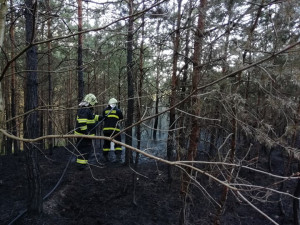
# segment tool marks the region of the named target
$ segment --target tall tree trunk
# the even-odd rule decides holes
[[[142,94],[144,75],[144,36],[145,30],[144,32],[145,17],[143,13],[142,18],[142,23],[141,27],[142,31],[141,42],[140,48],[139,65],[139,77],[137,80],[137,85],[136,83],[138,97],[137,98],[137,120],[140,121],[142,116]],[[133,171],[133,202],[136,206],[136,189],[137,173]],[[139,123],[136,128],[137,130],[136,134],[137,142],[137,148],[140,149],[141,145],[141,126]],[[140,153],[136,152],[134,164],[134,169],[136,172],[138,168],[139,158],[139,154]],[[145,8],[144,0],[143,0],[143,11]]]
[[[159,106],[159,99],[160,101],[159,94],[160,94],[159,83],[161,67],[160,63],[161,57],[160,55],[161,51],[161,44],[159,43],[157,43],[157,46],[158,50],[156,64],[157,64],[156,73],[156,79],[155,84],[156,84],[155,109],[155,114],[158,114],[159,110],[158,108]],[[159,118],[158,116],[154,118],[153,133],[153,139],[156,140],[157,136],[158,122]],[[162,21],[160,19],[157,24],[156,33],[159,34],[159,29]]]
[[[84,89],[83,70],[83,36],[84,35],[80,34],[78,36],[78,59],[77,63],[78,77],[78,102],[81,102],[84,96]],[[78,4],[78,32],[81,32],[82,30],[82,0],[77,0]]]
[[[186,93],[186,88],[188,77],[188,68],[190,61],[189,55],[190,53],[190,34],[191,28],[186,31],[185,43],[184,58],[184,67],[182,68],[183,72],[183,76],[181,82],[181,94],[180,98],[182,101],[185,97]],[[184,152],[186,148],[187,144],[186,133],[184,129],[181,129],[177,132],[179,133],[178,138],[177,156],[177,160],[181,159],[183,155],[186,155],[186,152]],[[191,17],[193,9],[193,4],[191,0],[189,3],[189,9],[187,23],[187,27],[190,27],[192,23],[192,17]],[[179,127],[187,126],[187,120],[185,119],[180,119],[179,122]],[[185,110],[186,106],[185,102],[181,104],[181,110]]]
[[[293,202],[293,209],[294,225],[300,225],[300,199],[299,201],[300,195],[300,180],[298,180],[297,185],[294,192],[294,196],[299,199],[294,199]],[[292,146],[293,148],[297,148],[297,144],[296,144],[299,133],[297,130],[295,130],[291,140],[292,142]],[[289,162],[285,170],[285,175],[289,174],[292,158],[296,157],[295,156],[294,154],[290,154],[289,161]],[[295,116],[294,121],[295,121],[295,125],[293,126],[298,127],[299,125],[299,121],[298,117],[299,116]],[[299,115],[300,111],[300,102],[298,102],[298,104],[297,115]],[[298,172],[300,172],[300,163],[299,158],[295,158],[298,160]]]
[[[26,75],[25,106],[25,112],[33,111],[24,117],[24,138],[35,138],[39,136],[39,131],[38,112],[34,110],[38,107],[38,93],[37,70],[37,49],[35,45],[26,51],[26,68],[27,72]],[[41,182],[39,166],[38,159],[37,149],[34,145],[30,144],[25,144],[26,158],[27,169],[28,187],[28,212],[38,214],[42,212]],[[26,37],[26,43],[29,44],[34,41],[35,33],[35,18],[37,6],[37,1],[33,2],[32,0],[27,0],[25,1]]]
[[[192,83],[192,91],[196,90],[200,82],[202,76],[201,71],[202,70],[201,66],[201,54],[203,42],[203,36],[205,24],[205,9],[207,4],[207,0],[201,0],[198,9],[199,9],[199,13],[197,27],[195,34],[194,49],[194,53],[192,57],[193,66]],[[191,133],[189,139],[189,146],[187,156],[188,161],[194,161],[197,153],[197,149],[199,141],[200,135],[200,128],[199,119],[193,116],[191,120],[192,128]],[[190,178],[188,175],[184,174],[183,173],[181,190],[182,196],[183,206],[181,210],[180,220],[180,224],[186,224],[186,215],[189,210],[189,204],[188,197]],[[193,96],[192,101],[193,114],[200,117],[201,106],[198,98]],[[187,173],[190,174],[194,172],[187,168]]]
[[[0,48],[4,47],[3,46],[4,37],[5,27],[5,22],[7,10],[7,4],[5,0],[1,0],[0,3]],[[0,127],[3,128],[4,128],[5,124],[4,99],[3,100],[2,84],[3,80],[0,80]],[[4,137],[2,133],[0,135],[0,148],[1,148],[0,152],[2,153],[2,149],[1,146],[3,146],[4,141]]]
[[[177,79],[177,67],[179,53],[180,37],[181,14],[181,0],[178,0],[178,7],[177,18],[175,34],[174,41],[174,47],[172,65],[172,76],[171,87],[170,106],[172,107],[176,102],[176,89],[178,84]],[[168,160],[172,160],[174,148],[174,137],[175,131],[174,133],[175,125],[175,108],[172,108],[170,111],[169,127],[167,143],[167,156]],[[172,168],[169,164],[168,167],[168,179],[170,183],[172,180],[172,173],[171,168]]]
[[[73,77],[72,70],[70,69],[68,73],[68,85],[67,94],[68,92],[67,98],[68,114],[67,122],[68,132],[70,132],[73,128],[73,112],[71,108],[72,104],[71,97],[73,92],[72,83]],[[71,68],[71,65],[69,65],[70,67]],[[55,141],[54,142],[55,144]]]
[[[155,114],[157,115],[159,113],[159,99],[160,101],[159,94],[159,86],[157,85],[156,89],[155,102]],[[153,133],[153,139],[155,140],[157,139],[157,135],[158,125],[159,117],[157,116],[154,118]],[[156,79],[156,83],[158,84],[159,82],[158,83],[159,76],[159,72],[156,73],[158,73]],[[159,70],[158,68],[157,70]]]
[[[47,45],[47,51],[48,49],[47,56],[48,76],[48,116],[47,114],[48,122],[48,135],[50,135],[53,133],[52,130],[52,107],[53,91],[52,84],[51,65],[51,42],[48,42]],[[51,26],[51,22],[52,20],[50,14],[51,13],[50,0],[47,0],[47,10],[49,14],[49,17],[47,23],[47,38],[50,39],[52,38]],[[53,139],[48,139],[48,143],[49,153],[51,156],[53,153]]]
[[[11,65],[11,116],[12,118],[16,117],[16,109],[18,105],[17,103],[16,94],[16,78],[15,74],[16,68],[16,64],[14,60]],[[11,25],[10,30],[11,50],[11,58],[14,58],[15,46],[15,32],[14,17],[14,13],[12,10],[10,18]],[[17,124],[16,119],[14,119],[11,121],[11,125],[12,133],[13,135],[17,136]],[[14,153],[18,153],[19,149],[19,148],[17,140],[13,140],[13,147]],[[13,6],[13,0],[10,0],[10,4],[12,8]]]
[[[44,122],[45,118],[45,114],[44,110],[40,111],[39,112],[39,123],[40,121],[39,128],[39,134],[40,136],[44,136],[45,134],[45,126],[44,128],[45,123]],[[41,100],[40,102],[40,106],[44,108],[45,107],[44,98],[45,100],[44,96],[45,96],[43,88],[40,88],[40,95],[39,95]],[[45,149],[45,139],[39,141],[38,145],[41,149]],[[40,74],[41,80],[43,80],[45,76],[44,75],[43,73]]]
[[[4,86],[7,87],[3,90],[5,105],[5,111],[6,119],[7,121],[10,117],[11,119],[11,110],[10,103],[11,103],[9,99],[10,99],[10,88],[9,77],[5,77],[3,81],[4,82]],[[9,155],[12,154],[12,139],[7,137],[5,139],[4,137],[5,143],[5,153]],[[6,130],[11,131],[11,122],[6,122]]]
[[[196,90],[200,82],[200,78],[202,77],[201,70],[202,69],[200,65],[201,63],[201,56],[203,36],[205,23],[205,9],[207,2],[206,0],[201,0],[200,2],[198,22],[197,29],[195,35],[194,52],[192,60],[193,60],[193,64],[192,85],[192,91]],[[192,161],[195,159],[197,152],[197,148],[199,141],[200,134],[200,130],[199,119],[195,117],[193,117],[192,122],[192,131],[189,139],[190,141],[190,145],[188,149],[188,155],[187,159]],[[201,109],[199,100],[197,97],[193,97],[192,100],[193,114],[197,116],[200,116]]]
[[[144,39],[145,31],[144,27],[145,23],[145,17],[143,13],[142,18],[142,23],[141,27],[142,31],[141,38],[140,50],[139,63],[139,77],[137,87],[137,93],[138,97],[137,106],[137,119],[138,121],[142,119],[142,99],[144,75],[145,71],[144,70]],[[139,123],[137,126],[137,148],[140,149],[141,143],[141,126]],[[139,153],[136,153],[135,166],[135,168],[137,168],[139,156]],[[144,0],[143,1],[143,11],[145,8]]]
[[[127,95],[128,99],[127,114],[126,127],[131,126],[133,122],[134,104],[134,87],[133,68],[133,29],[134,17],[132,16],[133,12],[133,0],[129,0],[128,2],[129,16],[128,26],[127,41],[127,75],[128,89],[128,93]],[[132,152],[130,149],[126,149],[125,156],[125,165],[129,165],[132,160]],[[126,134],[125,143],[129,145],[132,145],[132,128],[131,128],[127,130]]]

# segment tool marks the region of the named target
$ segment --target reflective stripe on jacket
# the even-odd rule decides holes
[[[109,105],[108,107],[104,109],[103,114],[102,116],[105,117],[103,131],[120,131],[120,128],[118,124],[117,123],[118,121],[123,119],[123,115],[121,111],[121,110],[116,107],[115,107],[112,109]]]
[[[80,135],[95,135],[96,131],[96,129],[94,129],[96,124],[96,122],[100,120],[100,116],[98,115],[94,115],[93,112],[92,108],[88,107],[83,107],[79,109],[77,113],[76,124],[76,129],[74,133]]]

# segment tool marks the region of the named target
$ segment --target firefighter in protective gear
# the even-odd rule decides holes
[[[123,115],[122,112],[117,106],[118,101],[114,98],[111,98],[108,103],[108,106],[104,109],[103,114],[102,116],[105,117],[103,131],[103,135],[107,137],[115,136],[115,140],[121,142],[121,136],[117,135],[120,131],[120,126],[119,128],[118,122],[123,119]],[[111,144],[109,140],[104,140],[103,149],[103,155],[106,161],[109,161],[108,155],[109,153]],[[115,151],[116,161],[114,162],[120,163],[121,161],[122,148],[119,144],[115,144],[114,153]]]
[[[96,122],[101,120],[100,116],[93,113],[93,106],[97,103],[97,99],[95,95],[90,93],[91,94],[87,94],[79,105],[79,108],[77,112],[76,124],[76,128],[74,133],[78,135],[87,135],[94,136],[96,132]],[[85,166],[88,162],[89,155],[93,146],[92,145],[92,139],[86,138],[77,138],[77,147],[79,152],[77,158],[76,162],[78,166],[79,169],[81,169],[85,167]]]

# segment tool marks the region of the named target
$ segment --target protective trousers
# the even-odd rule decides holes
[[[104,140],[103,149],[103,155],[105,155],[103,156],[108,155],[108,154],[111,149],[110,148],[110,141],[108,140]],[[104,136],[109,137],[113,136],[119,133],[118,131],[112,130],[104,130],[103,133]],[[117,144],[115,144],[115,154],[117,155],[121,155],[122,151],[121,145]],[[114,139],[117,141],[121,142],[121,135],[117,135]]]
[[[77,147],[79,152],[77,152],[77,158],[76,162],[78,167],[80,168],[84,168],[88,162],[89,157],[92,147],[92,139],[80,138],[78,138],[77,141]]]

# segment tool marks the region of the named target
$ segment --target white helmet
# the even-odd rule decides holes
[[[109,105],[113,104],[117,104],[118,102],[115,98],[111,98],[108,103]]]
[[[91,105],[93,106],[97,103],[97,99],[95,95],[90,93],[91,94],[88,94],[85,96],[83,101],[87,102]]]

